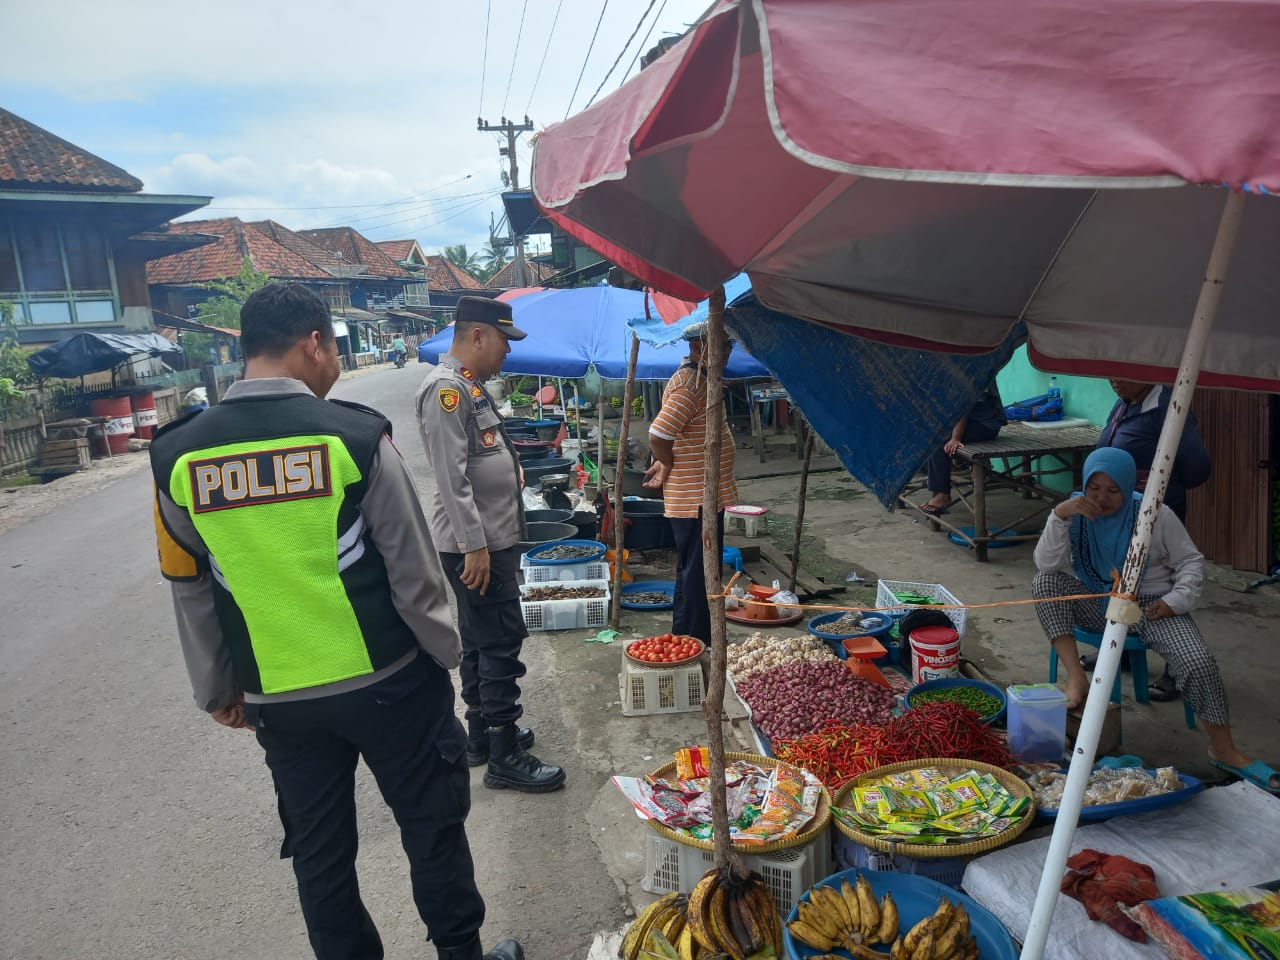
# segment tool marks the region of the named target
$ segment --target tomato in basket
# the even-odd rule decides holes
[[[627,646],[626,651],[629,656],[638,661],[657,664],[666,663],[676,663],[696,656],[702,652],[702,644],[694,638],[668,633],[635,641]]]

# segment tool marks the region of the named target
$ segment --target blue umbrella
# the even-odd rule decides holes
[[[537,291],[510,300],[515,325],[529,334],[524,340],[512,342],[503,373],[576,379],[584,376],[593,364],[601,378],[626,379],[632,333],[627,321],[644,314],[645,293],[602,285],[593,287]],[[665,380],[672,375],[689,352],[683,340],[660,347],[642,342],[636,376],[640,380]],[[741,348],[735,346],[724,374],[729,379],[768,376],[768,371]],[[419,346],[419,360],[432,363],[451,346],[453,335],[452,325]]]

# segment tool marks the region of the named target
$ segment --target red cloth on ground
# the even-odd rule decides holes
[[[1104,922],[1126,938],[1139,942],[1146,942],[1146,935],[1140,926],[1123,914],[1118,905],[1133,906],[1160,896],[1151,866],[1117,855],[1111,855],[1092,849],[1084,849],[1067,860],[1069,871],[1062,881],[1061,891],[1083,903],[1091,920]]]

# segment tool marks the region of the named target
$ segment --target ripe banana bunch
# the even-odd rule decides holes
[[[702,877],[689,896],[685,928],[676,944],[680,960],[699,960],[722,956],[732,960],[763,960],[780,955],[782,948],[782,928],[775,898],[762,878],[753,872],[744,879],[730,878],[713,869]]]
[[[891,960],[977,960],[979,953],[976,940],[970,933],[970,920],[963,906],[953,903],[943,896],[934,914],[916,923],[905,935],[894,942],[889,955]]]
[[[683,894],[673,892],[664,895],[644,909],[628,929],[621,944],[619,955],[623,960],[648,960],[652,957],[668,960],[678,960],[679,956],[674,947],[685,927],[685,913],[688,901]]]
[[[885,955],[872,949],[872,944],[890,944],[898,937],[899,921],[897,906],[890,892],[878,900],[865,877],[859,875],[856,886],[843,879],[839,888],[819,884],[809,889],[809,901],[799,901],[797,919],[788,924],[788,930],[794,938],[818,950],[844,949],[856,960],[872,958],[884,959]]]

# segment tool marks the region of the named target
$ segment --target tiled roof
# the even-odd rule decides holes
[[[298,232],[291,230],[272,220],[250,222],[246,225],[262,233],[282,246],[335,276],[344,273],[342,260],[328,250],[308,239]]]
[[[37,189],[54,190],[64,188],[100,191],[137,193],[142,190],[143,183],[124,170],[0,107],[0,186],[11,189]]]
[[[490,278],[486,286],[492,289],[512,289],[522,286],[532,286],[541,284],[558,272],[553,266],[526,260],[526,274],[527,282],[523,284],[516,283],[515,262],[513,258],[505,264]]]
[[[408,259],[416,241],[410,238],[409,240],[376,241],[376,246],[398,263]]]
[[[255,269],[277,279],[331,279],[331,273],[290,249],[259,229],[236,218],[179,222],[170,225],[170,231],[207,234],[219,237],[217,242],[147,262],[147,279],[149,284],[178,284],[201,283],[234,276],[239,272],[246,257]]]
[[[306,230],[298,232],[302,237],[332,253],[341,255],[342,261],[348,264],[360,264],[363,275],[390,278],[407,279],[413,277],[382,249],[351,227]]]
[[[425,257],[425,271],[430,288],[445,291],[472,290],[483,290],[487,288],[468,272],[460,268],[441,255],[430,255]]]

